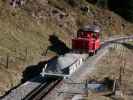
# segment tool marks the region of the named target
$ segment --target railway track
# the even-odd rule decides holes
[[[47,94],[51,92],[63,79],[58,77],[59,78],[53,79],[48,79],[48,81],[44,82],[43,82],[32,91],[21,100],[42,100],[42,98],[45,98]],[[133,36],[129,36],[125,37],[115,38],[102,42],[102,46],[101,49],[105,49],[107,47],[112,43],[118,43],[116,42],[121,43],[122,43],[130,41],[133,41]],[[8,99],[4,99],[2,100],[6,100]],[[13,100],[12,98],[11,100]]]
[[[59,78],[59,79],[49,81],[42,84],[38,87],[32,92],[23,99],[24,100],[42,100],[42,98],[43,98],[54,88],[63,80]],[[102,43],[102,48],[100,49],[105,49],[103,48],[107,46],[111,43],[117,43],[117,42],[121,43],[131,41],[133,41],[133,36],[129,36],[131,37],[125,37],[117,38],[112,40],[106,41]]]
[[[101,43],[102,45],[101,44],[101,49],[102,49],[107,46],[109,46],[110,43],[122,43],[126,42],[133,41],[133,35],[129,36],[121,37],[116,38],[118,37],[108,40],[106,40]]]
[[[31,93],[26,96],[23,100],[42,100],[42,98],[44,98],[55,86],[56,88],[56,84],[57,86],[62,80],[62,78],[58,78],[56,79],[50,79],[49,81],[49,79],[45,82],[43,83],[32,91]]]

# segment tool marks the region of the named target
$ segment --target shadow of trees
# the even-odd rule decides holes
[[[39,76],[42,71],[42,70],[44,67],[46,63],[50,63],[52,61],[57,59],[57,56],[54,57],[47,61],[42,61],[40,62],[36,65],[31,65],[26,68],[23,72],[23,78],[22,81],[21,79],[22,83],[31,79],[37,76]],[[58,54],[59,55],[64,55],[64,54],[69,52],[70,50],[71,49],[67,47],[65,43],[60,40],[56,35],[50,35],[49,38],[49,40],[51,44],[48,48],[47,50],[50,50]]]
[[[48,48],[48,50],[50,50],[58,54],[59,55],[64,55],[64,54],[69,52],[70,51],[70,47],[69,49],[66,44],[62,41],[55,35],[54,34],[49,36],[49,40],[51,44]]]
[[[51,44],[48,48],[48,50],[50,50],[58,54],[59,55],[64,55],[64,54],[69,52],[70,51],[70,47],[69,49],[66,44],[62,41],[55,35],[54,34],[49,36],[49,40]]]
[[[122,43],[122,45],[129,49],[133,51],[133,45],[128,43]]]
[[[114,80],[110,79],[109,77],[105,77],[103,81],[103,84],[108,86],[107,87],[107,88],[112,90],[113,88]]]
[[[128,13],[129,8],[128,7],[128,1],[124,0],[108,0],[108,8],[112,11],[118,14],[128,21],[132,20],[129,18],[130,14],[131,13]]]
[[[36,76],[41,77],[40,72],[41,74],[43,67],[44,69],[45,64],[46,64],[50,61],[57,59],[57,56],[54,57],[47,61],[42,61],[40,62],[36,65],[31,65],[26,68],[23,72],[23,77],[21,81],[23,84],[25,81],[29,81],[27,80],[38,82],[35,80],[30,80],[33,78],[38,77]],[[41,80],[38,80],[39,83]]]
[[[36,65],[31,65],[26,68],[23,72],[23,79],[21,81],[23,84],[26,80],[27,81],[33,78],[34,77],[39,76],[40,72],[41,74],[42,69],[45,65],[47,62],[48,61],[43,61],[45,62],[40,62]]]
[[[122,17],[126,20],[130,22],[133,22],[133,10],[132,12],[133,8],[133,0],[88,0],[86,1],[94,5],[98,5],[100,7],[104,9],[107,9],[107,8],[104,7],[108,7],[109,11],[110,10],[116,13]]]
[[[42,83],[40,82],[47,81],[55,80],[57,79],[56,75],[54,78],[53,76],[51,77],[46,76],[46,78],[41,77],[40,72],[41,74],[43,67],[44,69],[45,64],[49,63],[54,60],[56,60],[58,56],[55,56],[49,60],[45,61],[42,61],[40,62],[36,65],[31,65],[27,67],[26,68],[23,72],[22,78],[23,77],[21,80],[21,83],[18,85],[12,88],[11,90],[7,91],[7,93],[3,96],[2,97],[2,98],[8,94],[13,90],[20,86],[21,84],[27,81],[37,82]],[[49,38],[49,40],[51,44],[48,48],[50,50],[57,53],[58,55],[62,55],[70,51],[70,48],[67,47],[65,43],[60,40],[56,35],[50,35]],[[69,70],[64,70],[64,72],[66,72]]]
[[[23,83],[27,81],[41,83],[45,81],[51,81],[49,82],[56,80],[58,78],[62,78],[60,77],[55,77],[57,76],[53,77],[51,77],[45,76],[47,77],[43,77],[39,74],[41,73],[43,68],[44,68],[45,64],[52,61],[57,59],[57,56],[54,57],[49,60],[45,61],[42,61],[40,62],[36,65],[32,65],[28,66],[23,72],[22,78],[23,77],[21,80],[21,83],[20,83],[12,88],[8,91],[6,91],[6,93],[2,96],[0,96],[0,100],[6,96],[15,89],[22,85]]]

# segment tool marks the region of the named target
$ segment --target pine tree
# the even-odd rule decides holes
[[[125,4],[125,15],[124,15],[126,19],[132,22],[133,22],[133,0],[126,0],[128,1],[124,0],[126,1]],[[126,4],[126,2],[127,2],[127,3]]]
[[[111,10],[117,13],[123,17],[127,20],[133,22],[133,0],[108,0],[108,5],[110,9]]]

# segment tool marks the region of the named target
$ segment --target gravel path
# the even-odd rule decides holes
[[[17,88],[11,91],[7,96],[2,99],[3,100],[21,100],[29,93],[41,84],[41,82],[45,81],[42,77],[38,76],[36,78],[32,79],[31,80],[26,82]]]

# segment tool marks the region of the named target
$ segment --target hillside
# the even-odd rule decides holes
[[[69,47],[71,47],[70,43],[71,37],[77,30],[80,27],[87,24],[96,24],[100,26],[102,30],[101,35],[101,39],[108,38],[111,34],[111,36],[116,35],[127,35],[133,33],[133,28],[132,30],[133,25],[130,23],[126,21],[121,17],[114,13],[106,9],[102,9],[97,7],[96,6],[89,3],[85,0],[31,0],[27,0],[25,4],[22,6],[14,8],[10,5],[8,0],[1,0],[0,3],[0,94],[3,94],[12,87],[17,85],[19,83],[23,76],[22,77],[23,72],[28,65],[30,65],[37,64],[42,58],[45,59],[50,58],[57,54],[58,55],[55,51],[48,51],[48,54],[45,58],[42,54],[50,44],[49,37],[52,34],[56,34],[61,41],[65,43]]]
[[[108,78],[112,80],[118,79],[121,80],[121,84],[120,89],[123,93],[124,95],[119,98],[116,96],[108,97],[112,100],[132,100],[132,95],[129,94],[132,93],[132,84],[133,86],[132,81],[133,75],[132,73],[133,69],[132,64],[133,64],[132,62],[133,58],[132,54],[133,56],[133,47],[132,43],[124,43],[122,44],[116,45],[115,44],[113,48],[110,48],[109,53],[105,56],[98,62],[96,66],[97,68],[90,76],[89,74],[89,79],[102,80],[106,78]],[[121,71],[121,68],[123,68],[123,71]],[[104,100],[102,99],[97,99],[100,100]],[[95,97],[96,96],[92,97],[95,98]]]

